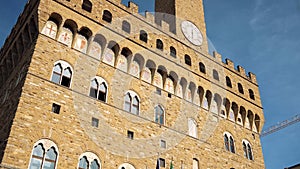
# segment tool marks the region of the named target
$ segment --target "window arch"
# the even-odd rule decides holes
[[[159,105],[158,104],[155,108],[155,122],[161,124],[161,125],[165,125],[165,113],[163,107]]]
[[[204,73],[205,75],[206,73],[206,69],[205,65],[201,62],[200,61],[199,66],[200,72]]]
[[[198,136],[197,131],[197,122],[192,118],[188,118],[188,132],[189,136],[196,138],[197,138],[197,134]]]
[[[147,43],[148,39],[148,35],[147,32],[146,32],[143,30],[140,31],[140,35],[139,39],[144,42]]]
[[[185,57],[185,64],[189,65],[190,67],[192,65],[191,58],[190,56],[186,54]]]
[[[89,163],[86,156],[82,157],[79,161],[79,165],[78,169],[88,169],[89,167]]]
[[[88,0],[83,0],[82,7],[82,9],[88,12],[91,12],[92,10],[92,3]]]
[[[50,20],[46,22],[45,26],[42,31],[42,35],[43,34],[52,38],[52,39],[56,39],[57,31],[58,27],[56,23]]]
[[[99,77],[95,77],[91,82],[90,88],[90,92],[89,95],[94,98],[95,98],[104,102],[106,102],[107,98],[107,93],[108,87],[107,83],[103,78]]]
[[[100,160],[97,155],[91,152],[86,152],[82,154],[79,158],[78,169],[101,169],[101,165]]]
[[[140,100],[138,95],[134,92],[133,91],[129,91],[125,94],[124,99],[124,110],[133,114],[138,115],[139,115]]]
[[[82,27],[78,33],[75,39],[74,49],[79,50],[81,52],[85,53],[87,52],[88,42],[93,33],[92,32],[89,28],[86,27]]]
[[[122,23],[122,30],[128,33],[132,32],[131,31],[131,26],[129,22],[124,20]]]
[[[226,83],[227,87],[233,88],[232,87],[231,79],[227,76],[226,77]]]
[[[170,55],[175,58],[176,58],[177,54],[177,53],[176,49],[172,46],[170,48]]]
[[[71,84],[72,74],[73,71],[72,68],[67,62],[63,61],[57,61],[54,65],[52,73],[51,81],[55,83],[59,84],[66,87],[70,87]]]
[[[243,85],[242,87],[241,83],[238,83],[238,89],[239,93],[244,94]]]
[[[231,152],[234,153],[235,153],[235,146],[233,137],[230,133],[226,132],[224,134],[224,140],[225,148],[226,150]]]
[[[253,90],[251,89],[249,89],[249,97],[253,100],[255,100],[255,96]]]
[[[213,69],[213,78],[218,81],[219,81],[219,72],[218,74],[217,70]]]
[[[72,20],[68,19],[69,20],[66,20],[64,24],[62,29],[60,30],[60,34],[58,40],[60,42],[68,46],[68,47],[72,47],[71,46],[73,42],[75,33],[78,31],[78,27],[76,23]]]
[[[128,163],[125,163],[121,165],[117,168],[120,169],[134,169],[136,168],[132,165]]]
[[[50,167],[51,169],[55,169],[57,165],[58,153],[58,149],[55,143],[50,140],[46,139],[42,139],[35,143],[33,149],[30,161],[29,168],[39,168]]]
[[[53,39],[57,39],[56,38],[58,31],[58,27],[61,25],[62,19],[61,15],[60,15],[56,13],[52,13],[45,25],[42,31],[42,35],[43,34]]]
[[[111,23],[112,21],[112,16],[111,12],[107,11],[109,10],[104,10],[103,13],[102,20],[107,21],[105,22]]]
[[[193,159],[193,168],[191,169],[199,169],[199,163],[198,159],[194,158]]]
[[[245,159],[246,158],[250,160],[253,160],[253,154],[251,145],[247,140],[243,140],[242,142]]]
[[[157,39],[156,42],[156,48],[160,50],[163,50],[163,46],[164,46],[162,41],[159,39]]]

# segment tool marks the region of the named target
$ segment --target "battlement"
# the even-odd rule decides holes
[[[227,58],[226,58],[224,63],[222,60],[222,55],[214,51],[213,54],[213,55],[218,62],[222,62],[224,67],[225,67],[234,72],[247,79],[253,83],[257,84],[256,75],[251,72],[247,72],[249,73],[247,75],[245,68],[243,68],[243,67],[239,65],[235,68],[234,62]]]
[[[143,15],[138,11],[139,7],[138,5],[130,1],[126,7],[128,12],[133,13],[131,14],[135,15],[144,20],[150,24],[161,30],[165,33],[171,36],[175,35],[174,34],[174,32],[170,31],[171,27],[170,28],[170,24],[163,20],[162,19],[161,23],[156,23],[155,21],[155,17],[157,17],[157,14],[153,14],[150,12],[149,11],[145,11],[144,15]],[[217,62],[222,63],[223,66],[238,74],[243,77],[247,79],[253,83],[257,84],[256,75],[251,72],[246,73],[246,71],[243,67],[239,65],[235,68],[234,63],[234,62],[226,58],[224,63],[222,60],[222,55],[216,52],[214,52],[213,55]],[[120,2],[122,1],[116,0],[114,1],[120,3],[117,5],[125,6]],[[165,17],[167,16],[162,16]]]

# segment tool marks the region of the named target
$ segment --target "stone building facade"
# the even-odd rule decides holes
[[[53,168],[152,169],[158,165],[162,168],[170,168],[171,162],[174,168],[213,169],[261,169],[265,167],[259,135],[264,123],[264,116],[257,82],[254,73],[247,74],[242,66],[235,67],[233,62],[228,59],[223,64],[221,55],[215,52],[212,57],[208,52],[206,30],[202,0],[157,0],[155,6],[156,14],[147,12],[143,15],[138,13],[138,6],[130,1],[127,7],[119,0],[30,0],[26,5],[16,24],[0,52],[0,142],[0,168]]]

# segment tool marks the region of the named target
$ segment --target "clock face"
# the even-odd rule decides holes
[[[203,39],[202,35],[200,31],[197,27],[197,26],[192,23],[193,22],[187,21],[183,21],[181,24],[181,28],[184,35],[191,43],[197,46],[200,46],[202,44],[203,40]]]

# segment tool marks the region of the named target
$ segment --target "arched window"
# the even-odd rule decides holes
[[[83,0],[82,7],[82,9],[88,12],[91,12],[92,10],[92,3],[88,0]]]
[[[121,165],[117,168],[120,169],[134,169],[136,168],[132,165],[128,163],[125,163]]]
[[[160,124],[163,125],[165,124],[165,113],[163,109],[160,105],[159,105],[155,107],[155,122]]]
[[[196,138],[197,138],[197,125],[196,121],[192,118],[189,118],[188,121],[188,132],[189,136]]]
[[[75,39],[74,49],[78,50],[83,53],[86,53],[87,51],[88,44],[88,40],[89,40],[93,33],[92,32],[89,28],[85,27],[82,27],[78,33]]]
[[[206,73],[206,69],[204,64],[201,62],[199,64],[200,73],[201,72],[205,74]]]
[[[126,93],[124,99],[124,110],[133,114],[138,115],[139,115],[139,112],[140,100],[138,96],[135,92],[131,91],[130,91]]]
[[[193,168],[191,169],[198,169],[199,167],[199,161],[197,159],[193,158]]]
[[[64,61],[59,61],[55,63],[52,73],[52,76],[51,81],[58,84],[62,85],[66,87],[70,87],[71,83],[72,73],[72,69],[70,65],[66,62]]]
[[[52,13],[45,25],[42,31],[42,35],[43,34],[53,39],[56,39],[58,30],[58,26],[59,28],[62,22],[62,18],[59,14],[55,13]],[[26,39],[30,38],[29,37],[29,34],[25,34],[28,38],[24,38]],[[27,28],[25,29],[29,30],[30,29],[27,24]]]
[[[226,83],[227,87],[233,88],[232,87],[231,79],[227,76],[226,77]]]
[[[54,169],[56,168],[58,153],[58,149],[56,145],[50,140],[46,139],[42,139],[36,143],[33,149],[30,161],[29,169],[37,168]]]
[[[122,24],[122,30],[128,33],[132,32],[131,31],[131,26],[129,22],[125,21],[123,21]]]
[[[99,159],[97,155],[91,152],[86,152],[81,155],[79,160],[78,169],[100,169],[101,167],[100,159]]]
[[[189,55],[185,55],[185,64],[186,64],[190,66],[192,65],[191,59]]]
[[[225,148],[228,152],[230,150],[229,145],[229,139],[226,133],[224,136],[224,140]]]
[[[86,156],[85,156],[81,158],[79,162],[79,169],[89,169],[89,163]]]
[[[51,21],[47,21],[45,26],[42,31],[42,35],[43,34],[52,38],[52,39],[56,39],[57,31],[57,24],[55,22]]]
[[[217,71],[217,70],[214,69],[213,72],[213,78],[218,81],[219,81],[219,75]]]
[[[231,134],[227,132],[225,133],[224,134],[224,138],[225,148],[228,152],[229,151],[233,153],[235,153],[235,149],[234,140]]]
[[[90,96],[99,100],[102,100],[100,101],[106,102],[107,94],[107,84],[105,80],[103,78],[99,77],[95,77],[91,82],[90,92]]]
[[[29,168],[41,168],[43,160],[44,160],[44,153],[45,151],[42,144],[37,144],[39,145],[35,146],[33,151],[32,154],[30,166]]]
[[[253,158],[252,149],[250,144],[247,140],[243,140],[242,145],[243,143],[243,147],[244,155],[247,159],[252,160],[253,160]]]
[[[109,10],[104,10],[103,13],[102,20],[107,21],[105,22],[111,23],[112,21],[112,16],[111,12],[107,11]]]
[[[139,39],[144,42],[147,43],[148,39],[148,34],[143,30],[140,31],[140,35]]]
[[[175,48],[172,46],[170,48],[170,55],[175,58],[176,58],[177,53]]]
[[[156,48],[160,50],[163,50],[163,42],[159,39],[157,39],[156,42]]]
[[[72,21],[74,20],[67,19],[69,20],[66,20],[64,24],[62,30],[61,28],[59,36],[58,41],[68,46],[69,47],[71,47],[72,44],[74,39],[73,39],[75,34],[78,30],[78,26],[77,26],[76,22]]]
[[[249,89],[249,97],[253,100],[255,100],[255,96],[253,90],[251,89]]]
[[[230,151],[233,153],[235,153],[235,149],[233,137],[231,136],[230,135],[229,141],[230,147]]]
[[[100,169],[100,166],[97,160],[96,159],[91,162],[91,166],[90,169]]]
[[[239,83],[238,84],[238,89],[239,93],[244,94],[243,86]]]

